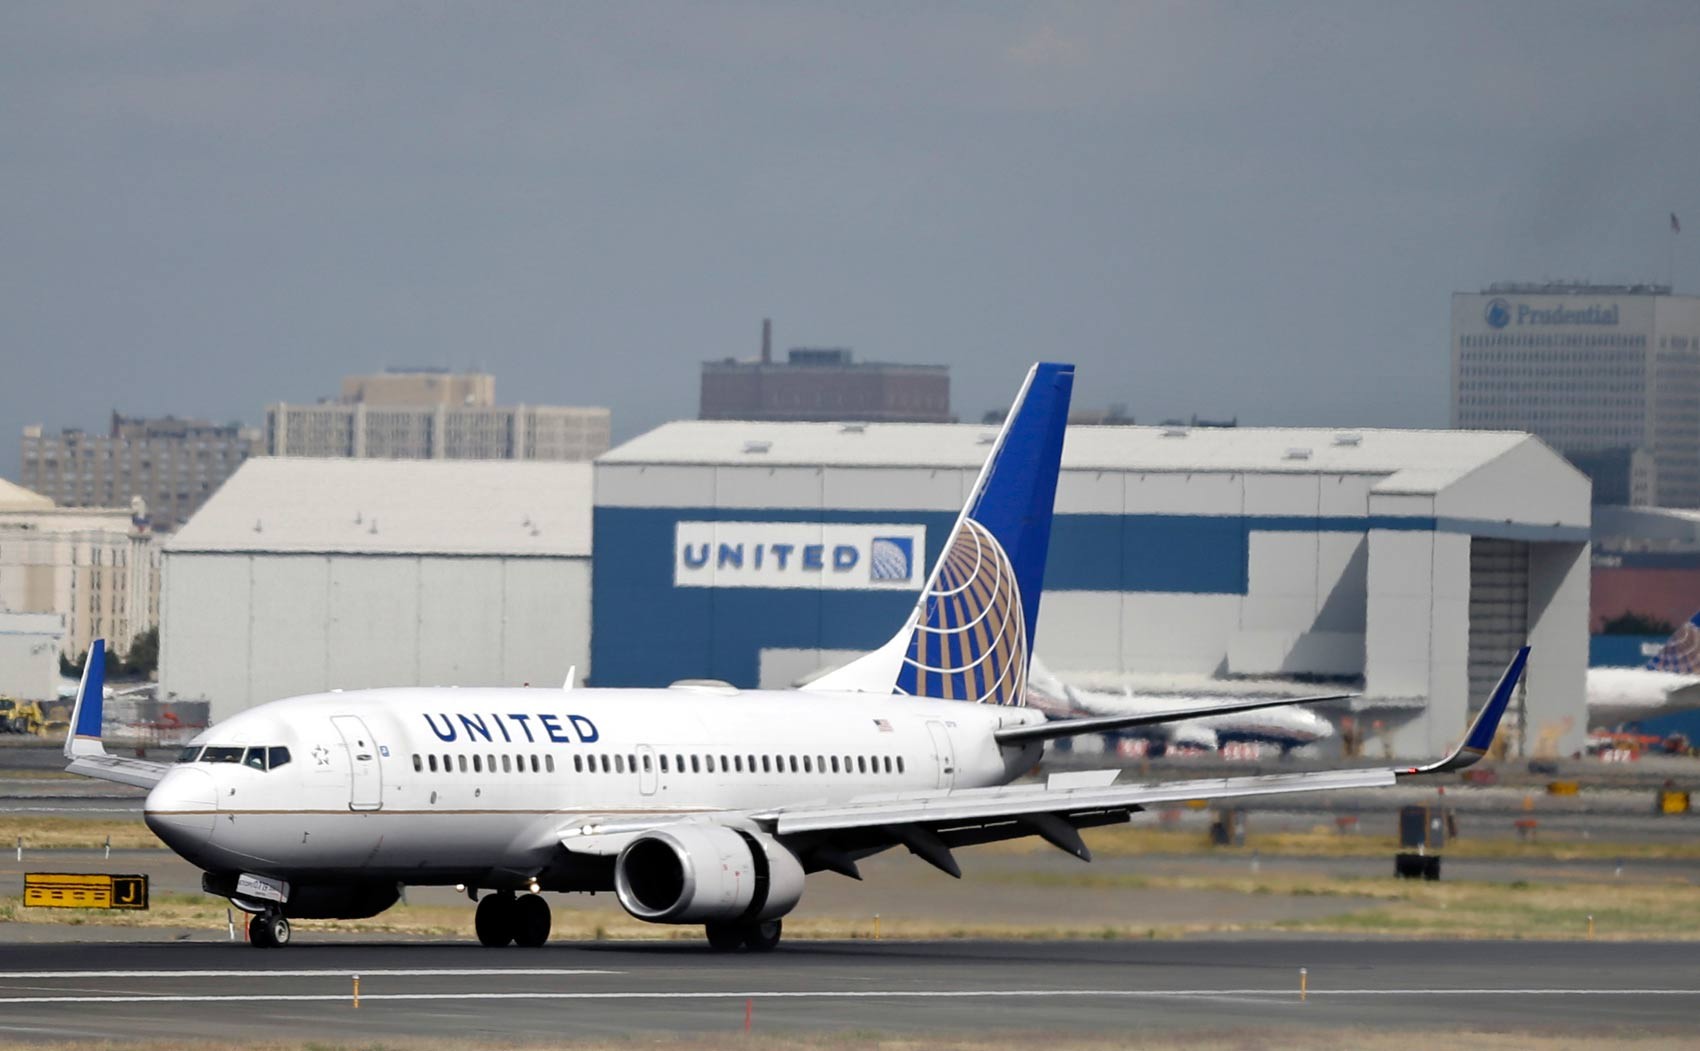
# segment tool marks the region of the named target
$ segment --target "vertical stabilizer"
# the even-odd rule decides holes
[[[1647,667],[1652,670],[1688,675],[1700,673],[1700,612],[1696,612],[1689,621],[1683,624],[1669,637],[1660,653],[1648,663]]]
[[[824,691],[896,692],[928,697],[1010,705],[1023,704],[1029,659],[1034,641],[1064,434],[1073,382],[1073,365],[1041,363],[1031,369],[905,626],[885,646],[811,683],[808,689]]]
[[[94,639],[87,653],[84,670],[72,714],[63,753],[68,759],[86,755],[105,755],[102,739],[105,648],[104,639]]]

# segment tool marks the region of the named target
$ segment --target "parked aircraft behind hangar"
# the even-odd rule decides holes
[[[886,645],[797,691],[760,691],[701,684],[662,689],[388,689],[336,692],[280,700],[240,713],[199,735],[172,766],[112,755],[101,745],[101,647],[90,654],[66,748],[71,771],[148,788],[145,821],[168,846],[205,871],[204,886],[249,913],[251,942],[264,948],[289,942],[291,918],[371,916],[394,904],[403,885],[462,885],[478,901],[475,930],[483,945],[540,945],[549,937],[550,911],[541,891],[613,890],[630,915],[659,924],[702,924],[716,949],[772,950],[810,872],[832,871],[857,879],[860,859],[898,846],[957,877],[956,847],[1032,835],[1088,860],[1080,829],[1120,822],[1150,806],[1189,799],[1393,785],[1397,779],[1465,767],[1487,750],[1527,656],[1521,651],[1455,752],[1433,765],[1165,783],[1119,783],[1118,770],[1056,775],[1039,784],[1010,784],[1036,764],[1044,740],[1287,704],[1269,700],[1057,721],[1024,704],[1073,368],[1045,363],[1032,368],[908,619]]]

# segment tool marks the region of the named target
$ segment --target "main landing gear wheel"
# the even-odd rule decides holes
[[[711,923],[706,925],[707,938],[711,948],[717,952],[732,952],[742,947],[744,939],[742,926],[732,923]]]
[[[768,952],[776,948],[780,942],[782,931],[782,920],[776,919],[754,923],[712,923],[706,925],[707,938],[712,949],[719,952],[729,952],[744,948],[752,952]]]
[[[782,931],[782,920],[774,919],[744,926],[742,933],[745,947],[752,952],[769,952],[775,949],[780,943]]]
[[[551,913],[547,901],[538,894],[527,894],[517,900],[511,913],[513,924],[513,940],[518,946],[530,948],[541,947],[547,940],[551,930]]]
[[[249,944],[258,948],[282,947],[290,943],[291,929],[288,919],[278,912],[267,912],[252,915],[248,924]]]
[[[475,929],[479,942],[486,947],[504,947],[515,939],[515,925],[516,902],[512,893],[500,892],[488,895],[479,902],[475,914]]]

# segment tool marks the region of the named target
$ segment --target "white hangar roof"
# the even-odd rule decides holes
[[[166,544],[166,552],[335,553],[383,555],[488,555],[587,557],[591,554],[592,474],[590,464],[522,461],[444,461],[288,458],[250,458]]]
[[[1533,445],[1577,478],[1581,474],[1531,435],[1517,432],[1425,430],[1281,428],[1204,428],[1133,426],[1069,426],[1062,459],[1064,470],[1090,470],[1386,475],[1376,491],[1432,494],[1520,446]],[[983,462],[998,428],[988,425],[871,423],[857,424],[724,421],[683,421],[665,424],[600,456],[597,464],[622,465],[821,466],[951,468],[973,467]]]

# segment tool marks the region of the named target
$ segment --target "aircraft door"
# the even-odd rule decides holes
[[[953,787],[955,772],[954,749],[948,730],[941,721],[929,720],[926,725],[932,740],[937,767],[937,788],[948,789]]]
[[[651,746],[639,745],[637,751],[639,767],[638,771],[640,791],[641,795],[652,795],[657,791],[658,775],[656,757]]]
[[[348,752],[351,775],[349,809],[356,810],[381,810],[381,772],[378,746],[361,718],[353,716],[336,716],[331,719]]]

